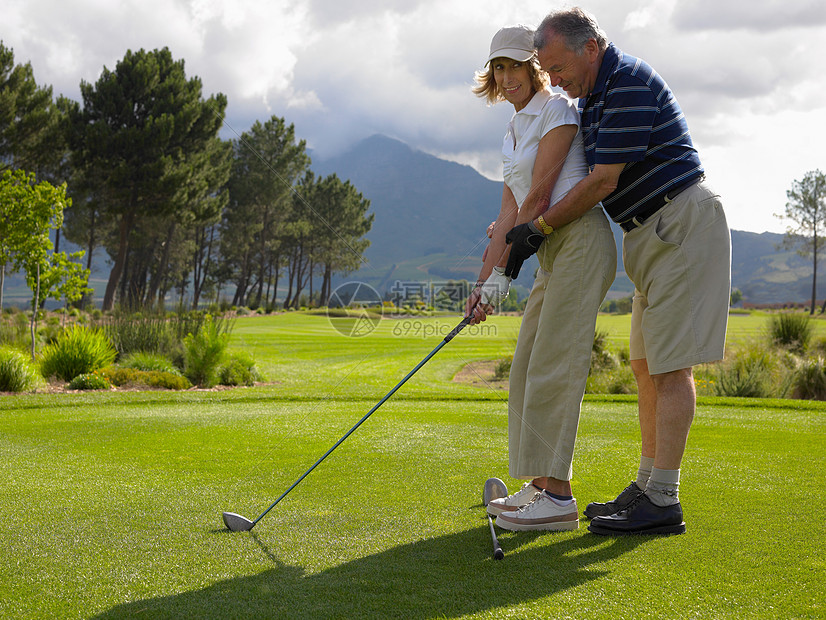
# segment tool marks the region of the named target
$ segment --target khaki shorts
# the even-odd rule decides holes
[[[631,360],[646,359],[650,374],[661,374],[723,359],[730,295],[731,248],[730,234],[720,198],[704,181],[682,192],[640,226],[623,235],[623,257],[626,272],[636,288],[632,306],[632,320],[630,340]]]

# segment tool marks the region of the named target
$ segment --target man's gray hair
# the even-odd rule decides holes
[[[534,37],[534,45],[536,49],[543,49],[549,42],[550,35],[555,34],[563,37],[567,48],[578,54],[582,53],[588,40],[592,38],[596,40],[600,50],[606,50],[608,43],[607,36],[599,26],[594,16],[579,7],[577,7],[550,12],[536,29]]]

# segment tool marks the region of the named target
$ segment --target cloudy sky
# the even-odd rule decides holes
[[[470,93],[474,71],[486,61],[490,39],[500,26],[521,23],[535,26],[550,9],[564,5],[548,1],[436,0],[6,0],[3,4],[0,37],[19,63],[31,62],[38,84],[51,85],[56,93],[80,100],[80,80],[95,82],[104,66],[112,70],[128,50],[169,47],[176,59],[184,59],[187,75],[202,78],[205,96],[222,91],[229,99],[224,137],[231,138],[273,115],[284,117],[319,156],[329,156],[374,133],[383,133],[432,154],[470,165],[489,178],[501,179],[499,152],[504,126],[513,111],[504,103],[490,108]],[[593,0],[579,4],[594,14],[613,42],[630,54],[644,58],[667,80],[682,106],[709,177],[723,195],[731,227],[738,230],[783,232],[786,224],[772,214],[783,212],[788,188],[810,170],[826,170],[826,79],[822,45],[826,40],[826,2],[820,0]]]

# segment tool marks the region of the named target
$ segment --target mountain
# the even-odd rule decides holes
[[[807,302],[811,301],[812,279],[812,258],[805,258],[793,251],[780,248],[785,235],[765,232],[760,234],[749,232],[732,230],[732,285],[741,290],[745,302],[755,304],[773,304],[791,302]],[[817,298],[823,300],[825,284],[818,282]]]
[[[452,278],[476,279],[480,258],[486,244],[485,229],[498,213],[501,196],[501,184],[486,179],[470,167],[443,160],[410,148],[401,142],[380,135],[376,135],[357,144],[349,151],[335,158],[314,162],[312,169],[322,177],[335,173],[341,178],[350,181],[371,203],[371,212],[375,214],[374,226],[368,236],[372,244],[365,253],[367,263],[355,274],[350,274],[380,288],[395,279]]]
[[[372,244],[365,253],[367,263],[359,271],[339,278],[338,282],[357,280],[368,283],[382,292],[392,287],[395,282],[437,280],[456,278],[475,280],[479,270],[481,254],[486,244],[484,229],[498,214],[503,184],[487,179],[470,167],[443,160],[411,148],[403,143],[385,136],[375,135],[360,142],[347,152],[334,158],[313,160],[313,170],[322,177],[334,173],[353,184],[371,203],[370,211],[375,215],[373,227],[368,236]],[[732,231],[732,284],[743,292],[744,301],[756,304],[804,302],[811,297],[812,262],[790,251],[778,249],[783,234]],[[618,274],[609,296],[628,296],[634,290],[622,267],[622,231],[612,223],[618,252]],[[528,280],[516,289],[522,294],[527,292]],[[532,272],[537,264],[535,259],[525,268]]]
[[[365,253],[366,263],[357,272],[339,277],[336,282],[359,280],[383,292],[405,283],[461,279],[475,281],[481,264],[481,256],[487,244],[485,229],[496,218],[501,204],[502,184],[485,178],[469,166],[447,161],[411,148],[402,142],[380,135],[375,135],[360,142],[347,152],[334,158],[313,160],[312,169],[320,176],[336,173],[341,178],[350,181],[371,203],[370,211],[376,216],[368,237],[372,243]],[[633,288],[622,272],[615,283],[616,294],[629,295]],[[520,297],[527,295],[530,279],[514,282]],[[532,273],[539,264],[534,257],[526,265],[524,273]]]

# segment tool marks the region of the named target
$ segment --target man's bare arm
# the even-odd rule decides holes
[[[609,195],[616,189],[619,177],[626,164],[602,164],[596,165],[590,174],[578,183],[559,201],[547,209],[542,215],[544,222],[555,229],[563,226],[577,219]]]

